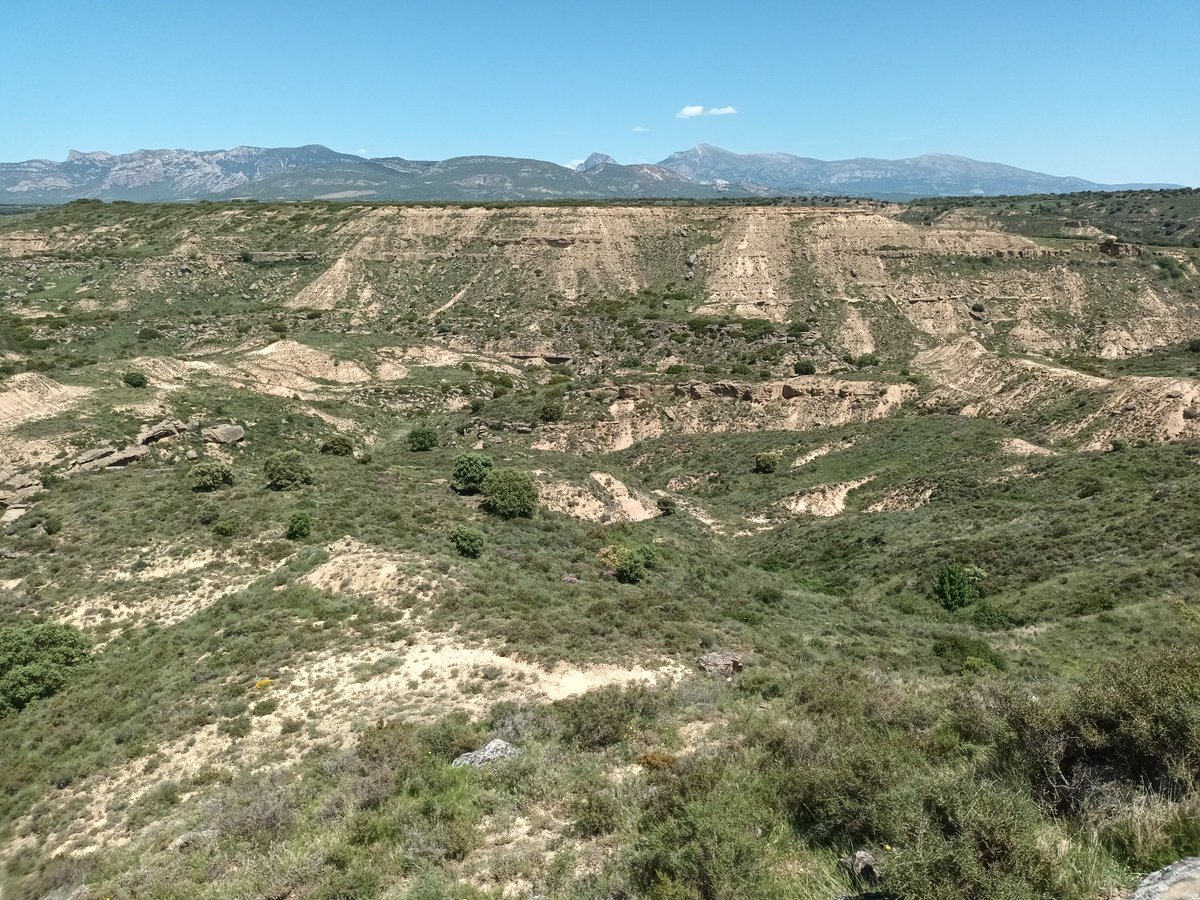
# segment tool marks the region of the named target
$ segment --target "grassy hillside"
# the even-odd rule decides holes
[[[960,209],[983,215],[999,227],[1035,237],[1069,237],[1082,226],[1092,226],[1125,240],[1147,245],[1200,248],[1200,190],[1192,188],[1104,192],[988,198],[934,198],[912,201],[904,217],[911,222],[935,221],[949,212]]]
[[[5,898],[837,897],[1120,897],[1147,871],[1200,851],[1200,602],[1196,601],[1200,522],[1200,276],[1190,247],[1119,258],[987,210],[987,222],[928,207],[864,203],[827,207],[634,206],[458,207],[223,203],[164,206],[80,203],[0,220],[0,813],[0,884]],[[536,486],[533,514],[506,517],[505,478],[475,483],[501,469]],[[477,768],[450,764],[498,737],[521,753]],[[735,654],[741,668],[711,675],[697,661],[716,650]],[[874,873],[840,863],[856,850],[871,854]]]

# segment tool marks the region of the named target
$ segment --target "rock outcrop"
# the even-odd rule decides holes
[[[498,761],[518,756],[521,752],[518,748],[501,739],[493,739],[480,749],[460,755],[450,764],[455,767],[480,767]]]
[[[245,432],[243,427],[229,423],[203,428],[202,437],[206,443],[229,444],[238,443],[244,439]]]
[[[68,470],[68,474],[97,470],[115,467],[122,467],[142,459],[150,453],[150,449],[146,445],[136,444],[120,449],[110,446],[99,447],[85,452],[74,460]]]

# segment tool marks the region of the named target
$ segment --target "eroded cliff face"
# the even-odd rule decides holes
[[[1165,386],[1161,405],[1126,397],[1158,388],[1079,374],[1051,358],[1126,359],[1200,335],[1194,273],[1166,279],[1145,256],[1105,254],[1103,232],[1046,243],[989,228],[987,219],[955,219],[931,227],[900,222],[900,206],[864,201],[853,207],[581,206],[458,207],[221,204],[171,207],[83,204],[0,224],[0,292],[9,314],[47,347],[100,344],[112,324],[165,337],[170,358],[206,359],[204,373],[258,390],[313,399],[337,393],[363,397],[375,383],[393,384],[423,371],[461,365],[496,372],[559,365],[577,376],[615,380],[576,400],[584,421],[546,426],[537,446],[559,449],[616,449],[662,434],[773,428],[800,430],[878,417],[916,400],[973,415],[1029,415],[1079,393],[1091,399],[1050,435],[1064,439],[1086,434],[1169,438],[1193,433],[1192,382]],[[312,331],[333,355],[358,354],[362,378],[349,378],[352,366],[281,365],[255,354],[288,330]],[[810,362],[826,382],[798,389],[787,382],[800,361]],[[633,382],[644,384],[644,395],[616,397]],[[468,398],[446,396],[439,402],[464,407]],[[721,392],[722,383],[744,383],[744,391]],[[1125,414],[1128,404],[1163,414]]]

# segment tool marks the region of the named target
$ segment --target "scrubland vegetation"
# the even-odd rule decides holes
[[[375,247],[377,212],[328,204],[82,205],[4,217],[0,249],[48,234],[50,244],[0,259],[0,399],[6,516],[0,543],[0,862],[5,895],[21,898],[785,898],[1095,898],[1120,895],[1148,871],[1200,851],[1200,447],[1194,429],[1200,319],[1194,254],[1166,242],[1122,260],[1074,249],[983,231],[1007,257],[938,222],[918,226],[963,243],[958,254],[924,248],[906,225],[871,211],[872,249],[828,247],[810,223],[787,220],[772,259],[788,309],[738,310],[761,282],[724,302],[744,212],[680,208],[632,262],[601,255],[580,269],[555,241],[576,234],[520,206],[452,241],[440,216],[483,212],[425,209],[424,236]],[[451,763],[498,738],[520,754],[476,768]],[[85,453],[147,447],[127,464],[89,468]],[[696,662],[718,649],[737,655],[741,670],[713,676]],[[842,865],[857,850],[871,854],[870,872]],[[205,434],[223,422],[244,428],[244,438]],[[1169,251],[1179,277],[1147,261]],[[822,228],[860,227],[849,213]]]

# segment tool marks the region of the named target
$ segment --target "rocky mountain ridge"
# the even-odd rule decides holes
[[[1165,185],[1102,185],[1076,178],[1065,178],[954,156],[931,154],[905,160],[862,159],[823,161],[779,153],[739,154],[701,143],[654,164],[622,165],[606,154],[594,153],[576,170],[541,160],[493,156],[467,156],[438,161],[410,160],[398,157],[367,158],[314,145],[292,148],[237,147],[226,151],[142,150],[125,154],[71,151],[65,161],[35,160],[0,164],[0,204],[52,204],[87,198],[144,202],[242,198],[267,200],[524,201],[570,199],[711,198],[804,195],[860,195],[891,199],[936,196],[1046,193]]]

